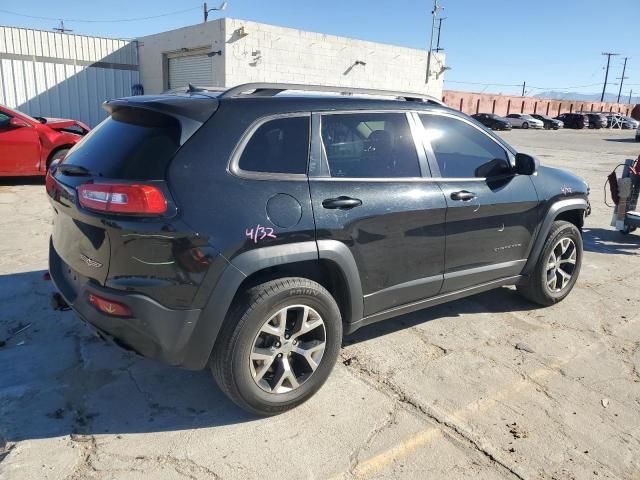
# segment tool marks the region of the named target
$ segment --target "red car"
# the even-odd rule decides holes
[[[0,176],[22,176],[45,175],[49,165],[52,161],[64,158],[69,149],[79,141],[90,130],[85,124],[74,120],[47,118],[35,118],[4,106],[0,105]]]

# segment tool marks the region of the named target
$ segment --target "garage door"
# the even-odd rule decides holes
[[[201,54],[183,55],[168,58],[168,77],[169,83],[168,88],[172,89],[186,86],[190,83],[197,86],[209,86],[213,85],[213,74],[212,59],[206,55],[206,53]]]

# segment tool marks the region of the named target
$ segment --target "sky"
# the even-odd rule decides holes
[[[446,63],[452,69],[445,74],[445,89],[521,95],[523,81],[527,84],[526,93],[530,95],[550,90],[585,93],[599,93],[602,89],[606,59],[601,52],[616,52],[621,56],[612,57],[608,93],[618,93],[617,78],[621,76],[623,57],[629,57],[623,96],[633,89],[640,93],[640,0],[535,0],[438,0],[444,8],[439,14],[444,17],[440,44],[447,56]],[[428,48],[431,25],[432,0],[229,0],[223,16],[422,49]],[[0,2],[0,25],[25,27],[49,30],[57,25],[59,18],[65,19],[65,27],[73,29],[74,33],[122,38],[133,38],[202,22],[202,2],[195,0],[20,0],[20,2]],[[142,20],[120,21],[167,14],[173,14]],[[208,0],[210,8],[218,5],[220,0]],[[218,18],[221,12],[211,12],[210,19]],[[51,19],[28,18],[28,16],[47,17]],[[102,20],[121,20],[116,22],[102,22]]]

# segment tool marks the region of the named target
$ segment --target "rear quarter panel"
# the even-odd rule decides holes
[[[243,134],[257,118],[283,112],[274,110],[274,102],[262,109],[251,102],[235,100],[231,102],[221,102],[218,111],[182,148],[170,166],[168,175],[169,185],[175,197],[181,219],[206,238],[208,242],[232,263],[235,257],[247,251],[258,248],[298,242],[315,241],[315,228],[307,178],[297,180],[277,179],[261,180],[242,178],[231,173],[227,169],[230,157]],[[300,218],[295,225],[284,226],[274,223],[267,212],[267,202],[278,195],[288,196],[293,207],[300,209]]]

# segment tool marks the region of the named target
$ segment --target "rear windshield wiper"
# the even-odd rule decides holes
[[[87,176],[91,175],[91,172],[83,166],[71,164],[67,164],[63,163],[58,166],[57,170],[66,175],[73,176]]]

